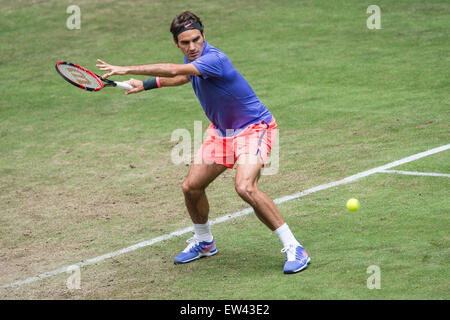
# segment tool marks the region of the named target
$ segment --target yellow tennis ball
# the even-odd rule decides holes
[[[351,211],[357,211],[359,209],[360,205],[360,204],[359,200],[355,198],[352,198],[348,200],[346,204],[347,208]]]

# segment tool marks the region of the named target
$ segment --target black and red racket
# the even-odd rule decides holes
[[[57,71],[65,80],[74,85],[84,90],[93,91],[98,91],[105,87],[118,87],[127,90],[133,89],[133,87],[125,82],[118,82],[107,79],[105,79],[89,70],[85,68],[75,64],[67,62],[61,61],[55,65]]]

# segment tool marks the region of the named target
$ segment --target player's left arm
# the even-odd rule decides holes
[[[117,66],[111,65],[99,59],[96,60],[100,63],[96,65],[100,70],[109,72],[102,76],[103,78],[107,78],[113,75],[125,75],[129,74],[138,75],[144,75],[164,77],[191,76],[197,76],[201,74],[193,64],[184,64],[162,63],[141,65],[129,66]]]
[[[155,79],[148,79],[145,81],[153,80],[154,88],[159,87],[157,88],[180,86],[190,82],[189,76],[185,75],[179,75],[174,77],[158,77]],[[127,94],[138,93],[146,90],[144,87],[144,81],[131,78],[133,79],[124,82],[133,86],[133,88],[125,93]]]

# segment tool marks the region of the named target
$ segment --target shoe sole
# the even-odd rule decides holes
[[[307,267],[311,260],[309,256],[308,259],[306,263],[307,264],[305,264],[298,269],[291,271],[284,271],[284,274],[292,274],[297,273],[307,268]]]
[[[175,262],[174,260],[174,264],[184,264],[200,259],[205,257],[209,257],[214,255],[218,252],[217,248],[216,250],[212,252],[212,251],[204,253],[199,254],[199,256],[193,258],[188,260],[183,261],[179,261]]]

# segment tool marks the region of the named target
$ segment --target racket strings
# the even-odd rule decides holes
[[[74,65],[61,63],[58,67],[62,75],[73,82],[88,88],[97,89],[101,88],[103,85],[101,81],[94,75],[87,71]]]

